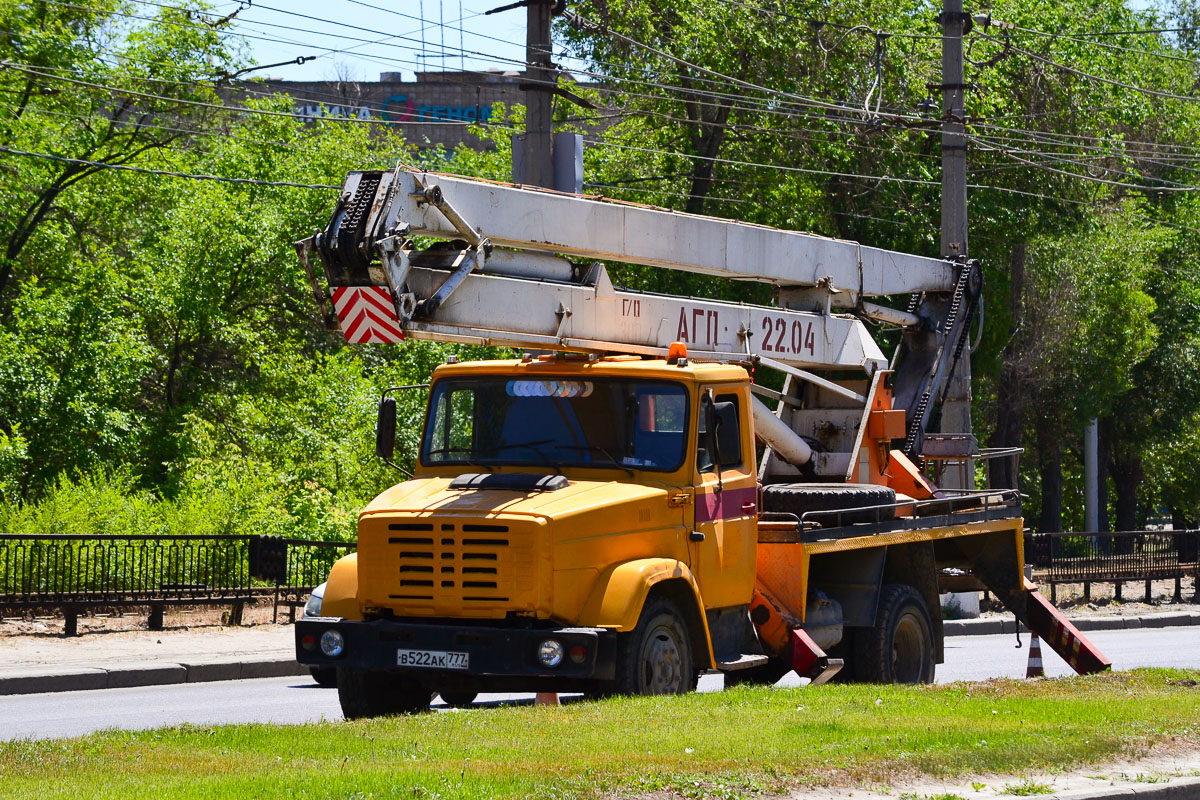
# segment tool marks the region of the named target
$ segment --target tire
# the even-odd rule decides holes
[[[433,694],[429,688],[401,674],[372,670],[367,670],[338,667],[337,672],[338,696],[344,716],[348,720],[403,714],[417,713],[428,710]]]
[[[331,688],[337,686],[337,670],[333,667],[310,667],[310,673],[316,683],[323,687]]]
[[[747,669],[731,671],[724,673],[724,685],[726,689],[743,685],[772,686],[791,670],[791,666],[783,658],[770,657],[768,663]]]
[[[855,675],[861,681],[875,683],[912,684],[933,683],[935,664],[933,628],[928,610],[920,594],[911,585],[887,584],[882,590],[874,628],[856,630],[854,648]]]
[[[783,512],[800,516],[807,512],[828,511],[895,504],[896,492],[891,488],[869,484],[803,484],[774,484],[763,487],[763,511],[768,512]],[[841,524],[851,524],[895,519],[895,508],[884,508],[846,513],[841,516]],[[837,515],[814,516],[813,521],[824,527],[836,527],[839,523]]]
[[[443,701],[448,705],[455,708],[467,708],[471,706],[479,693],[467,691],[443,691],[439,693]]]
[[[695,689],[697,677],[693,662],[689,631],[674,603],[662,596],[652,596],[646,600],[635,630],[618,638],[615,690],[618,694],[639,695],[683,694]]]

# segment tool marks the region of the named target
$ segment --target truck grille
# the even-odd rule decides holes
[[[373,601],[406,614],[433,615],[497,616],[512,610],[534,610],[537,597],[537,580],[534,556],[536,527],[519,524],[500,524],[493,521],[378,521],[368,536],[360,529],[360,581],[366,569],[370,582],[366,593]]]

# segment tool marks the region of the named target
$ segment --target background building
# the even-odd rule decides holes
[[[400,81],[401,73],[383,72],[378,82],[346,81],[323,81],[307,82],[268,80],[264,82],[269,91],[289,94],[294,100],[296,112],[310,118],[331,117],[352,117],[400,124],[409,141],[454,147],[462,143],[477,148],[485,145],[469,132],[467,123],[489,121],[496,102],[524,104],[526,95],[519,86],[524,77],[518,72],[416,72],[416,82]]]

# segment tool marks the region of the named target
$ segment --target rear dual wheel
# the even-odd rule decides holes
[[[855,630],[853,642],[853,667],[855,679],[863,682],[905,684],[933,683],[935,663],[933,628],[930,616],[924,600],[914,587],[900,584],[889,584],[882,587],[874,628]]]

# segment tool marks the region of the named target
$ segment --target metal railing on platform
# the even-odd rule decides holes
[[[68,635],[75,633],[77,614],[84,609],[150,607],[150,628],[161,629],[163,608],[168,605],[231,605],[231,617],[238,620],[245,603],[261,598],[273,598],[276,618],[280,604],[293,606],[326,578],[335,559],[354,549],[356,544],[245,535],[177,535],[157,536],[46,534],[0,534],[0,614],[42,609],[62,611]]]
[[[1200,531],[1134,531],[1107,533],[1083,533],[1065,532],[1030,534],[1025,539],[1025,560],[1033,569],[1035,582],[1051,585],[1051,602],[1056,601],[1057,584],[1083,584],[1085,599],[1090,601],[1090,583],[1113,583],[1115,599],[1121,600],[1123,582],[1143,581],[1147,602],[1152,597],[1151,583],[1156,580],[1174,580],[1174,600],[1182,601],[1182,578],[1200,572]]]

